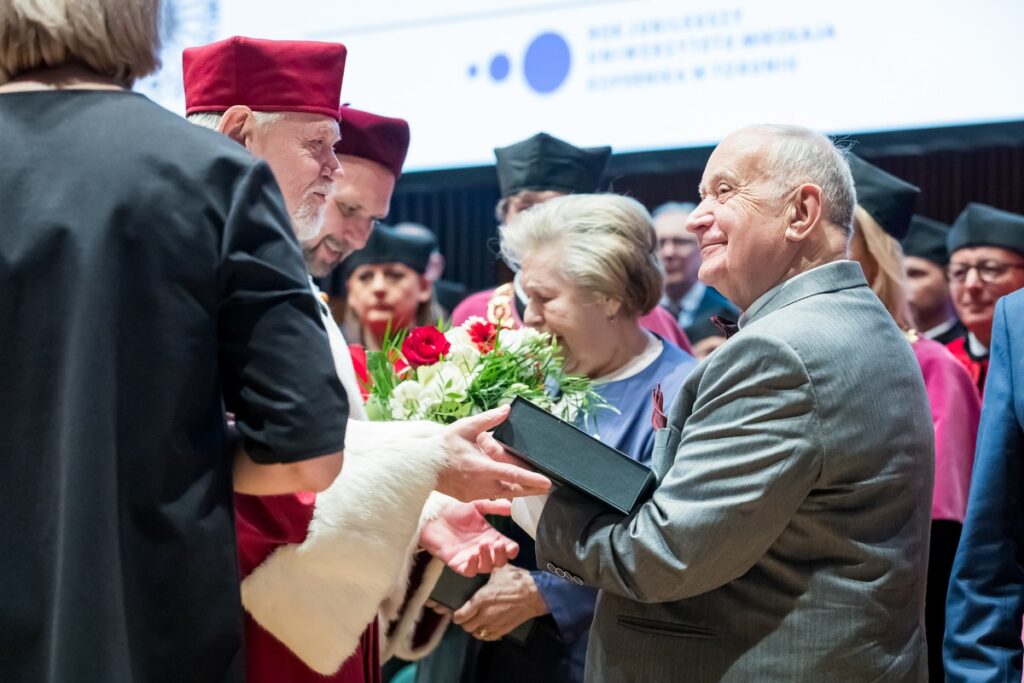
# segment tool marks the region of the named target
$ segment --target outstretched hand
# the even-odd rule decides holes
[[[489,514],[510,515],[511,504],[505,500],[492,501],[483,500],[470,503],[454,503],[444,508],[438,517],[426,523],[421,530],[420,545],[434,556],[442,560],[453,570],[470,578],[478,573],[489,573],[494,569],[503,566],[518,554],[518,544],[500,533],[489,524],[484,516]]]
[[[546,477],[529,469],[517,458],[506,453],[486,432],[504,422],[509,410],[507,406],[462,419],[446,427],[446,445],[448,449],[448,461],[439,478],[437,489],[441,492],[465,502],[487,498],[509,498],[542,494],[550,490],[551,482]]]

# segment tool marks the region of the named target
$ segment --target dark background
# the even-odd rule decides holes
[[[919,186],[922,191],[917,212],[949,224],[970,200],[1024,214],[1024,121],[963,127],[842,136],[838,139],[852,143],[854,152],[882,168]],[[434,229],[448,262],[445,277],[466,284],[472,292],[494,285],[500,273],[496,253],[496,222],[494,211],[499,195],[493,166],[406,174],[397,183],[388,222],[415,221]],[[633,196],[651,209],[667,201],[695,201],[701,173],[712,147],[612,156],[603,185],[609,190]]]

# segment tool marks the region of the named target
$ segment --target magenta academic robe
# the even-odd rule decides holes
[[[932,519],[954,521],[960,523],[964,520],[980,414],[980,398],[971,377],[957,359],[942,344],[921,337],[912,345],[923,373],[934,423],[936,451],[934,492],[932,507]]]

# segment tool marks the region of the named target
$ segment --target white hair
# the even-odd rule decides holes
[[[770,180],[774,185],[779,199],[802,183],[811,183],[821,188],[826,218],[829,222],[842,229],[849,237],[852,233],[856,196],[853,178],[847,159],[848,150],[837,145],[827,137],[803,127],[787,125],[764,124],[751,127],[751,130],[764,132],[776,138],[769,154],[766,171]]]
[[[295,209],[291,216],[292,223],[296,236],[300,242],[312,240],[319,235],[326,220],[325,206],[317,206],[304,202]],[[224,112],[197,112],[187,116],[188,121],[196,125],[214,130],[218,129],[223,118]],[[259,126],[266,127],[285,119],[287,112],[267,112],[253,111],[254,119]]]
[[[560,269],[567,279],[584,289],[620,300],[626,315],[642,315],[652,310],[661,298],[664,275],[657,253],[657,241],[650,214],[636,199],[614,194],[572,194],[553,198],[524,211],[513,224],[500,226],[500,248],[503,257],[512,268],[518,269],[527,254],[544,247],[557,246]]]
[[[197,112],[188,115],[187,120],[194,124],[214,130],[217,130],[225,112]],[[284,120],[286,112],[269,112],[253,111],[254,117],[258,124],[265,126]]]
[[[0,85],[21,74],[38,69],[52,68],[78,62],[98,74],[113,79],[128,88],[134,81],[155,71],[159,66],[159,0],[3,0],[0,4]]]

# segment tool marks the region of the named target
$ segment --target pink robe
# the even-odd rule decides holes
[[[961,363],[940,343],[920,337],[912,346],[923,373],[935,430],[935,477],[931,519],[955,521],[962,524],[964,519],[972,469],[981,407],[980,397],[972,379]]]

